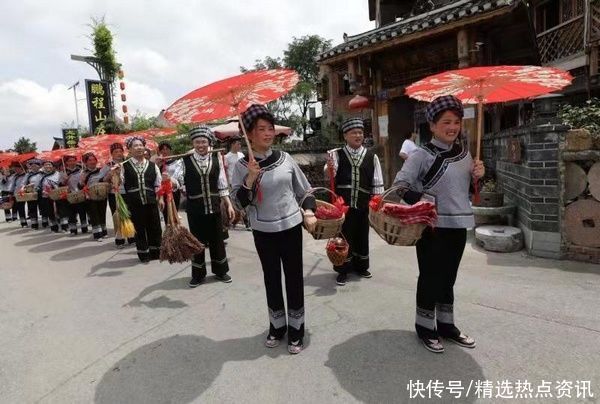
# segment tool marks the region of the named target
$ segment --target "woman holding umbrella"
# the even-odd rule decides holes
[[[472,178],[480,179],[484,174],[484,167],[481,161],[474,161],[460,136],[464,112],[462,102],[452,95],[437,98],[427,106],[426,113],[433,136],[432,140],[412,154],[395,178],[394,185],[400,188],[399,194],[403,195],[410,189],[424,192],[435,197],[438,216],[436,229],[427,228],[417,244],[417,254],[419,269],[416,298],[417,302],[415,327],[418,336],[426,349],[441,354],[444,350],[440,337],[464,347],[475,348],[475,340],[465,335],[455,326],[453,305],[454,301],[453,288],[466,242],[466,229],[474,227],[474,220],[469,198],[469,188]]]
[[[249,217],[255,244],[262,266],[266,291],[270,325],[265,345],[270,348],[276,347],[287,332],[288,336],[288,351],[292,354],[300,353],[303,348],[304,324],[304,306],[302,240],[301,223],[310,231],[313,231],[317,221],[313,212],[316,208],[315,198],[311,196],[306,197],[300,207],[299,202],[311,187],[305,176],[291,156],[287,153],[270,149],[275,137],[274,116],[263,105],[253,104],[242,115],[241,123],[249,138],[255,159],[247,157],[238,161],[235,166],[232,177],[233,198],[239,209],[245,209]],[[281,282],[281,269],[283,263],[287,301],[287,322]]]

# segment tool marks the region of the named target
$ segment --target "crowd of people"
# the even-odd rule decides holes
[[[312,233],[316,225],[316,203],[308,180],[293,158],[286,152],[273,149],[275,118],[265,106],[254,104],[241,114],[240,126],[250,141],[252,153],[242,154],[239,139],[231,143],[229,152],[224,156],[214,149],[215,138],[210,128],[203,125],[194,128],[188,133],[194,150],[182,156],[173,156],[169,143],[160,143],[157,157],[149,158],[144,138],[128,137],[125,146],[130,154],[125,160],[124,145],[115,142],[110,148],[112,160],[100,167],[94,153],[83,154],[80,164],[74,156],[67,156],[59,162],[30,159],[25,167],[16,161],[2,175],[2,196],[4,202],[25,191],[37,193],[37,198],[24,202],[17,201],[5,213],[7,222],[18,221],[23,228],[39,229],[48,227],[52,232],[91,233],[94,240],[101,241],[108,236],[106,223],[107,203],[113,213],[117,208],[117,193],[121,194],[129,209],[135,229],[135,238],[127,238],[116,232],[115,245],[120,249],[127,243],[136,245],[139,261],[146,263],[159,258],[162,231],[160,215],[168,220],[161,184],[170,181],[177,207],[184,194],[189,230],[209,250],[212,274],[223,283],[232,282],[227,258],[224,229],[241,216],[252,233],[258,258],[262,267],[268,311],[269,329],[265,342],[265,347],[276,348],[287,333],[288,352],[295,354],[302,352],[305,324],[302,227]],[[444,352],[442,338],[468,348],[475,348],[475,340],[462,333],[455,325],[453,289],[466,241],[466,229],[474,225],[469,199],[470,178],[481,178],[484,173],[483,163],[473,160],[461,136],[463,109],[461,102],[451,95],[435,99],[427,108],[427,116],[433,136],[429,143],[403,151],[405,162],[394,182],[398,194],[408,200],[426,193],[435,198],[438,220],[435,229],[428,228],[417,244],[419,275],[417,287],[415,328],[419,339],[430,352]],[[373,150],[364,147],[364,122],[358,118],[350,118],[341,125],[346,146],[330,151],[324,171],[333,181],[335,194],[341,196],[348,208],[341,232],[349,243],[349,253],[345,262],[332,268],[337,272],[336,283],[342,288],[352,273],[371,279],[369,252],[369,199],[384,192],[383,176],[379,159]],[[72,203],[62,198],[56,200],[49,198],[52,190],[65,185],[72,194],[100,183],[112,184],[105,200],[86,199]],[[194,288],[202,284],[208,274],[204,251],[192,257],[190,287]],[[281,277],[282,268],[285,279],[285,303]]]

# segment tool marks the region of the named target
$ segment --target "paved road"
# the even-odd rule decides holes
[[[477,339],[478,347],[470,351],[451,344],[441,356],[424,350],[417,342],[413,332],[416,267],[415,249],[388,246],[372,233],[372,280],[353,279],[343,288],[336,287],[324,250],[324,244],[305,237],[305,282],[307,321],[307,349],[295,358],[288,354],[284,345],[270,351],[262,346],[268,322],[261,270],[254,251],[251,233],[232,230],[228,248],[233,283],[226,285],[212,280],[194,290],[188,288],[189,265],[138,264],[134,249],[115,250],[111,241],[97,243],[82,235],[75,237],[19,229],[15,224],[0,224],[0,286],[0,403],[151,403],[232,402],[290,403],[411,402],[410,393],[427,395],[436,389],[407,389],[408,383],[438,381],[443,402],[505,402],[497,394],[529,396],[517,383],[530,381],[534,398],[543,381],[551,382],[550,399],[511,399],[515,402],[594,402],[600,395],[599,339],[600,335],[600,268],[588,264],[530,258],[522,253],[506,254],[486,253],[473,246],[467,246],[456,290],[458,326]],[[486,380],[492,384],[491,399],[477,400],[477,385],[483,386],[478,395],[486,393]],[[577,400],[576,395],[586,392],[585,380],[590,381],[593,398]],[[451,399],[459,392],[449,389],[451,382],[464,388],[460,401]],[[504,380],[505,391],[495,389]],[[570,391],[571,398],[556,398]]]

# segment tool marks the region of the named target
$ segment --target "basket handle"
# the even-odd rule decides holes
[[[398,186],[392,186],[387,191],[386,189],[382,195],[381,193],[381,199],[378,205],[378,209],[377,210],[381,209],[382,206],[384,202],[386,195],[387,197],[390,193],[399,189],[404,189],[408,190],[409,188],[408,187]],[[435,196],[432,195],[425,192],[424,191],[421,197],[421,200],[423,200],[423,197],[428,196],[426,197],[430,198],[434,200],[429,202],[436,204],[435,200]]]
[[[313,187],[315,188],[310,188],[302,198],[299,203],[301,210],[304,211],[301,207],[307,197],[313,195],[314,197],[314,193],[318,191],[324,191],[329,192],[336,199],[338,195],[336,194],[331,190],[327,188],[323,187]]]

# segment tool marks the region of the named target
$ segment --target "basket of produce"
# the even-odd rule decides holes
[[[329,259],[331,263],[335,266],[339,266],[343,265],[347,258],[349,251],[349,245],[342,233],[340,233],[340,236],[329,239],[326,246],[326,252]]]
[[[38,194],[35,190],[33,184],[29,184],[15,194],[15,198],[17,202],[23,202],[36,201],[38,198]]]
[[[86,198],[85,192],[82,190],[79,191],[71,192],[67,194],[67,199],[69,203],[74,204],[85,202]]]
[[[110,185],[110,183],[101,182],[88,186],[87,192],[90,200],[97,201],[106,200],[108,196]]]
[[[314,232],[310,233],[315,240],[328,239],[335,237],[340,233],[348,207],[344,204],[344,200],[327,188],[319,187],[310,189],[300,202],[301,206],[306,197],[318,191],[325,191],[330,193],[333,197],[334,201],[331,203],[317,199],[316,202],[317,207],[315,214],[317,221]]]
[[[8,196],[4,196],[0,197],[0,210],[8,210],[12,209],[14,203],[14,199],[11,196],[7,195]]]
[[[381,238],[391,245],[402,246],[414,246],[421,237],[423,232],[426,227],[435,225],[437,218],[436,208],[434,203],[427,201],[420,201],[413,205],[409,205],[401,202],[386,201],[386,197],[400,188],[392,187],[382,194],[373,196],[369,204],[369,221],[371,226]]]
[[[62,187],[55,188],[49,191],[48,194],[49,198],[55,201],[59,200],[63,200],[67,199],[68,193],[68,186],[64,186]]]

